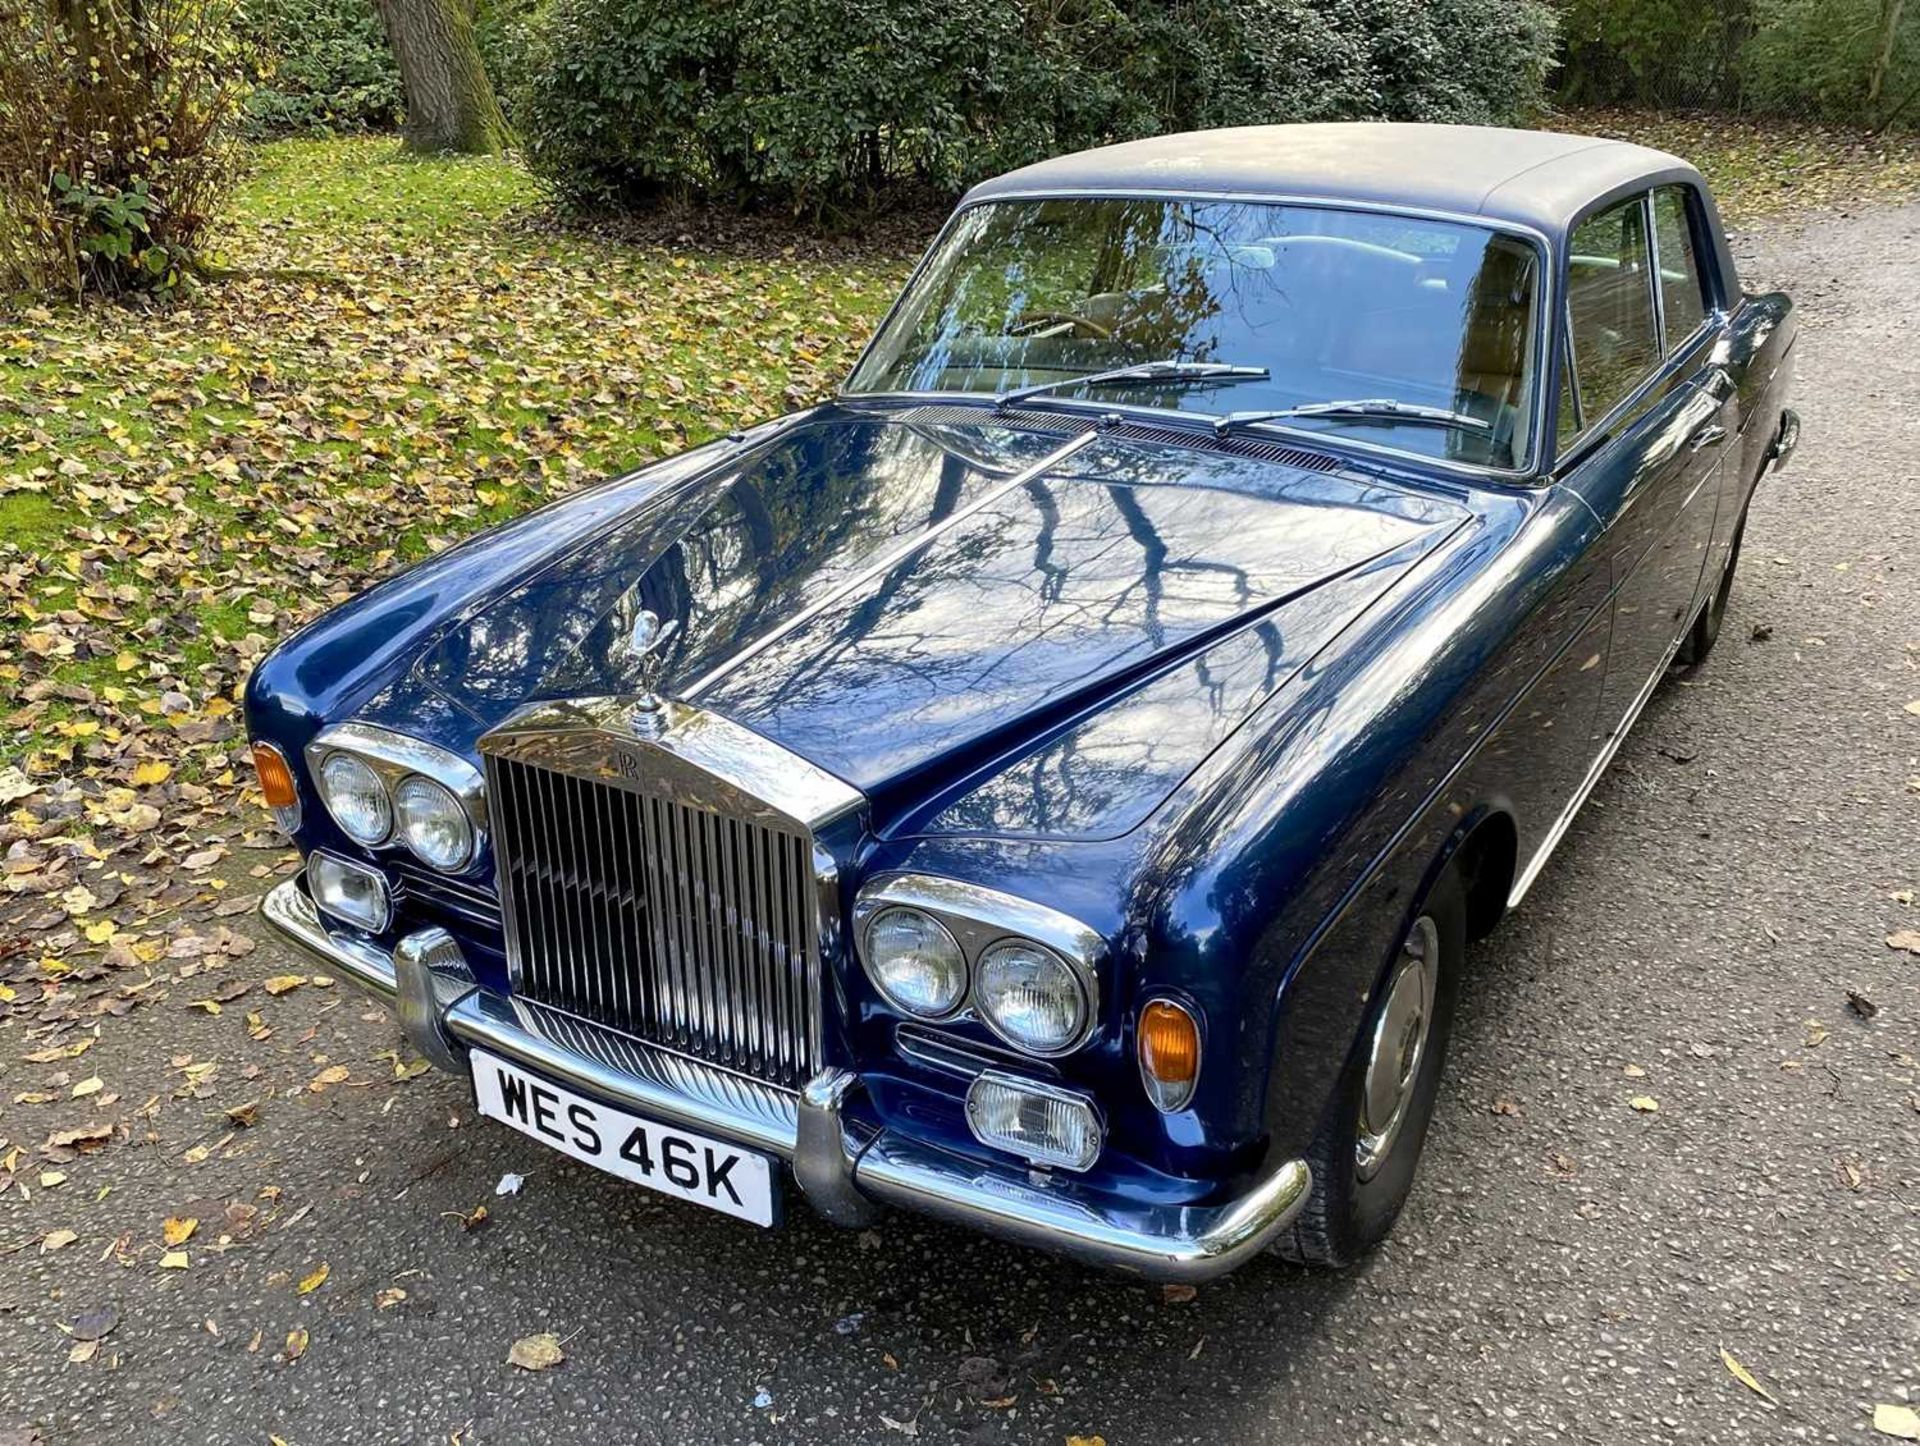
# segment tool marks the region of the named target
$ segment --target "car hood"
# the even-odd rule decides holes
[[[1470,514],[1458,504],[1259,443],[1218,448],[1198,433],[1036,430],[978,408],[945,405],[874,414],[834,407],[722,466],[669,486],[451,626],[428,648],[416,677],[486,725],[525,701],[662,691],[735,719],[885,801],[897,828],[1107,837],[1132,825],[1334,635]],[[674,627],[662,645],[639,657],[627,641],[643,608]]]

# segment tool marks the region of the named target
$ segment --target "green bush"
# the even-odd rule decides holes
[[[248,59],[230,0],[0,0],[0,292],[164,293],[189,283],[201,267],[201,252],[216,209],[237,177],[239,118]]]
[[[1556,90],[1571,104],[1625,104],[1779,114],[1871,125],[1887,120],[1920,89],[1920,5],[1893,6],[1892,0],[1558,0],[1565,55]],[[1884,49],[1889,20],[1897,20],[1890,51]]]
[[[1115,139],[1199,126],[1353,117],[1491,121],[1521,118],[1539,103],[1553,39],[1552,15],[1539,0],[710,0],[554,0],[527,41],[515,113],[533,170],[569,205],[625,208],[672,196],[819,213],[861,208],[914,187],[948,194],[975,179],[1049,155]]]
[[[540,54],[541,34],[549,19],[550,0],[478,0],[475,11],[476,38],[486,70],[509,121],[517,124],[517,108],[531,81],[535,59]]]
[[[248,19],[265,58],[264,73],[248,101],[248,129],[254,136],[386,129],[397,124],[403,109],[403,96],[394,57],[371,0],[252,0]]]

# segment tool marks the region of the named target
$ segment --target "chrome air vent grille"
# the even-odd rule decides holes
[[[760,817],[743,817],[623,785],[498,756],[489,759],[489,788],[515,993],[526,998],[781,1086],[796,1087],[819,1066],[822,999],[820,930],[812,839],[806,831]]]

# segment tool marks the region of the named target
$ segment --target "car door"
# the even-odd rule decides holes
[[[1676,639],[1716,587],[1737,520],[1738,502],[1729,479],[1738,472],[1731,443],[1739,428],[1738,388],[1723,362],[1727,322],[1720,277],[1710,273],[1713,250],[1703,239],[1709,235],[1700,198],[1692,185],[1676,184],[1655,188],[1651,198],[1653,250],[1661,326],[1668,363],[1682,373],[1697,375],[1703,393],[1684,433],[1688,490],[1672,563],[1680,575],[1692,569],[1695,581],[1692,603],[1677,620]],[[1699,554],[1698,568],[1681,556],[1683,547]]]
[[[1607,207],[1574,228],[1569,249],[1565,315],[1572,356],[1572,422],[1562,415],[1559,475],[1600,518],[1613,588],[1612,629],[1597,730],[1605,747],[1624,731],[1665,665],[1692,612],[1712,534],[1719,490],[1712,483],[1718,450],[1713,432],[1726,400],[1724,377],[1716,374],[1704,331],[1670,353],[1662,327],[1656,287],[1650,197],[1643,193]]]

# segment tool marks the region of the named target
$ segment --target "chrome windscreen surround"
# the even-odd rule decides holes
[[[465,864],[451,872],[455,875],[472,873],[485,854],[488,816],[483,775],[468,759],[444,747],[389,729],[359,722],[344,722],[325,727],[304,747],[305,758],[311,779],[318,780],[320,768],[331,753],[348,753],[369,765],[385,785],[391,802],[398,784],[409,774],[417,774],[445,786],[464,807],[474,832],[472,851]],[[387,839],[373,847],[411,853],[400,840],[397,816]]]
[[[824,1062],[829,992],[825,966],[841,945],[839,867],[817,831],[864,809],[866,799],[848,784],[756,733],[697,706],[661,698],[639,713],[631,698],[600,698],[530,705],[479,740],[495,810],[497,868],[510,984],[515,996],[781,1088],[798,1089]]]
[[[974,1001],[972,983],[983,954],[996,943],[1017,938],[1039,944],[1057,955],[1074,972],[1085,995],[1086,1016],[1079,1034],[1060,1048],[1042,1051],[1004,1040],[1022,1054],[1035,1058],[1055,1058],[1080,1048],[1098,1027],[1101,999],[1100,977],[1108,946],[1100,933],[1060,910],[990,888],[935,875],[898,873],[877,875],[862,887],[854,908],[853,925],[862,963],[872,981],[865,938],[868,924],[885,908],[900,905],[922,910],[934,916],[952,932],[966,957],[970,978],[967,1002],[955,1018],[983,1018],[983,1012]]]

